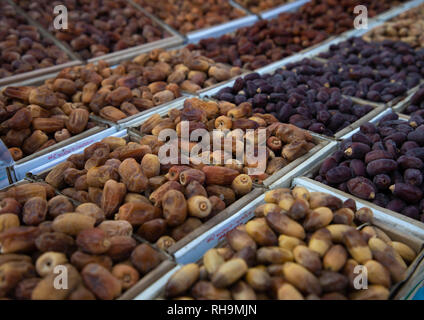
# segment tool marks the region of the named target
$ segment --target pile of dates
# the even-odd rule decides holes
[[[67,95],[61,92],[71,92],[64,89],[77,91],[75,86],[65,88],[58,80],[52,84],[38,87],[7,87],[0,94],[0,137],[7,147],[14,160],[17,161],[36,152],[52,146],[84,131],[94,127],[95,123],[89,120],[89,110],[82,104],[76,104],[66,103],[67,99]],[[54,91],[55,85],[58,91]]]
[[[134,0],[136,2],[149,12],[155,15],[167,24],[169,25],[183,34],[202,29],[220,24],[243,17],[246,14],[241,10],[231,5],[229,1],[223,0]]]
[[[182,49],[166,51],[162,49],[156,49],[147,54],[142,54],[131,61],[122,62],[123,66],[130,75],[142,76],[144,81],[149,83],[160,81],[179,86],[181,90],[193,93],[221,82],[226,81],[239,75],[244,71],[238,67],[232,67],[222,63],[217,63],[210,59],[195,53],[193,53],[186,49]]]
[[[316,133],[331,136],[358,120],[373,110],[373,106],[356,104],[351,99],[343,97],[340,89],[325,86],[313,78],[312,74],[317,77],[323,73],[320,62],[309,60],[305,68],[303,60],[299,65],[293,64],[286,66],[292,70],[279,69],[273,74],[264,74],[252,73],[236,79],[232,87],[223,88],[215,95],[217,99],[238,104],[246,101],[252,104],[255,113],[269,113],[276,117],[280,122],[292,124],[300,128],[309,130]]]
[[[406,101],[406,107],[400,112],[409,115],[416,115],[422,117],[424,117],[424,86],[420,86],[420,87],[415,94],[411,97],[409,101]]]
[[[58,131],[60,141],[73,134],[79,133],[86,129],[90,112],[107,120],[115,122],[149,109],[171,101],[181,97],[181,91],[195,92],[201,89],[236,76],[243,72],[240,68],[216,63],[204,57],[196,55],[184,49],[171,51],[157,49],[148,53],[139,55],[131,61],[124,62],[113,69],[105,61],[100,61],[96,64],[90,64],[63,69],[55,78],[46,80],[44,85],[36,88],[28,87],[7,87],[0,96],[0,120],[5,121],[14,115],[16,111],[28,105],[33,118],[54,118],[48,128],[45,121],[37,120],[38,124],[32,127],[48,133],[54,133]],[[15,120],[20,124],[10,127],[5,122],[0,128],[19,130],[29,128],[32,120],[26,115]],[[38,144],[32,144],[24,154],[30,154],[41,147],[48,139],[44,135]],[[18,146],[6,143],[10,147],[20,147],[26,137],[22,132],[23,137]],[[69,128],[66,124],[68,120],[72,124]],[[61,131],[66,126],[67,131]],[[50,146],[54,141],[48,141]],[[3,134],[9,133],[5,130]],[[75,116],[70,115],[75,112]]]
[[[358,230],[357,225],[365,223],[372,223],[373,214],[371,210],[365,207],[357,210],[355,202],[350,199],[343,203],[340,199],[328,194],[311,192],[301,187],[296,187],[291,191],[287,189],[277,189],[267,192],[265,196],[266,203],[258,207],[255,211],[256,218],[227,233],[225,246],[207,251],[203,257],[201,264],[189,264],[176,271],[165,286],[165,296],[172,299],[225,300],[267,300],[271,299],[288,300],[384,300],[389,298],[391,286],[404,279],[408,266],[415,260],[416,252],[406,244],[391,239],[383,230],[370,225]],[[368,289],[355,289],[358,273],[355,268],[361,264],[367,269]]]
[[[233,34],[229,34],[216,38],[209,38],[201,40],[198,44],[191,44],[187,47],[219,62],[222,62],[252,70],[257,69],[319,43],[331,36],[339,34],[352,29],[356,15],[353,12],[356,5],[366,5],[368,9],[368,16],[373,16],[377,13],[387,10],[393,4],[398,4],[398,1],[348,1],[322,0],[315,0],[307,3],[295,12],[285,12],[271,20],[262,20],[252,26],[240,28]]]
[[[296,1],[294,0],[235,0],[236,2],[246,8],[250,11],[256,14],[258,14],[266,10],[271,9],[284,4],[290,3]]]
[[[371,201],[380,206],[418,220],[424,220],[424,202],[423,198],[424,184],[423,178],[424,166],[424,120],[419,116],[414,116],[408,121],[399,120],[397,114],[392,113],[384,117],[377,126],[371,123],[367,123],[361,126],[359,131],[350,138],[342,142],[338,151],[324,161],[321,166],[315,180],[342,190],[362,199]]]
[[[29,183],[12,187],[0,194],[0,299],[37,300],[113,300],[136,284],[140,278],[160,264],[163,259],[162,254],[147,244],[140,244],[132,237],[133,227],[125,221],[105,221],[105,212],[93,204],[83,204],[76,206],[67,198],[61,195],[56,195],[54,190],[48,185],[41,183]],[[67,275],[67,288],[56,288],[58,275],[57,268]]]
[[[219,116],[219,108],[217,103],[194,99],[186,102],[184,110],[170,109],[168,118],[161,119],[154,116],[145,122],[140,129],[144,135],[138,142],[128,142],[122,138],[109,137],[86,148],[82,154],[73,155],[52,169],[45,177],[44,181],[63,194],[81,203],[92,203],[103,210],[107,218],[128,221],[137,231],[138,235],[164,249],[179,240],[252,190],[253,182],[260,182],[289,163],[305,154],[315,146],[309,134],[293,126],[278,123],[271,117],[264,115],[251,115],[249,119],[240,117],[232,119],[228,116]],[[190,131],[206,127],[206,123],[213,122],[220,131],[222,139],[243,139],[245,127],[235,127],[241,124],[253,125],[257,128],[267,128],[267,172],[249,176],[247,168],[258,166],[257,159],[246,159],[244,164],[231,159],[223,163],[224,155],[221,149],[206,154],[211,160],[209,166],[202,163],[194,164],[191,157],[185,164],[183,160],[189,150],[184,149],[185,141],[190,149],[194,143],[180,139],[167,142],[179,146],[178,158],[162,164],[158,156],[164,143],[157,137],[163,129],[176,129],[177,135],[181,127],[181,121],[188,121]],[[235,107],[224,103],[220,108],[229,107],[227,114],[237,116],[246,112],[247,105]],[[229,123],[233,125],[234,131],[225,130]]]
[[[271,63],[277,61],[325,40],[329,35],[324,31],[310,27],[306,21],[301,18],[300,13],[283,13],[277,18],[270,20],[263,20],[259,21],[252,26],[240,28],[233,34],[227,34],[217,38],[211,38],[203,39],[197,44],[191,44],[186,47],[190,50],[198,52],[216,61],[251,70],[255,70]]]
[[[184,49],[169,51],[165,51],[161,49],[156,49],[150,52],[142,54],[130,61],[123,62],[113,69],[106,63],[102,61],[95,65],[88,65],[64,69],[53,82],[64,82],[58,89],[67,94],[67,101],[78,104],[82,103],[92,112],[107,120],[116,122],[156,106],[172,101],[181,96],[181,91],[195,92],[218,82],[225,81],[242,73],[241,68],[231,67],[221,64],[217,64],[205,57],[196,55]]]
[[[406,0],[384,0],[380,1],[366,0],[346,0],[342,1],[332,0],[311,0],[299,9],[309,20],[313,26],[317,25],[317,26],[326,28],[327,32],[339,34],[345,31],[351,30],[354,24],[354,20],[358,15],[355,11],[355,7],[361,5],[367,8],[367,17],[373,17],[379,14],[403,3]]]
[[[195,98],[185,100],[183,110],[171,109],[168,113],[168,117],[163,118],[158,115],[154,115],[145,122],[140,128],[140,134],[158,136],[163,129],[174,129],[179,137],[178,144],[181,156],[178,161],[186,160],[193,163],[191,150],[196,146],[196,141],[190,141],[186,147],[181,136],[183,121],[188,122],[188,130],[190,134],[197,129],[206,129],[210,134],[211,143],[220,138],[221,150],[203,150],[197,154],[201,158],[206,157],[213,164],[230,168],[245,174],[249,174],[254,183],[261,183],[267,178],[293,161],[303,156],[315,147],[314,139],[308,132],[291,125],[280,123],[272,114],[256,113],[249,102],[245,102],[238,105],[224,101],[218,102],[201,100]],[[252,144],[256,151],[260,144],[266,144],[266,154],[265,163],[257,164],[262,159],[249,158],[247,144]],[[249,169],[264,165],[265,173],[250,174]],[[256,134],[257,130],[266,129],[266,135],[263,141]],[[224,154],[227,150],[223,149],[227,143],[232,145],[232,154]],[[237,158],[237,153],[241,151],[244,153],[244,163]],[[255,130],[255,134],[247,133],[247,130]],[[199,164],[199,168],[204,165]]]
[[[423,36],[424,26],[423,20],[424,14],[424,6],[421,5],[406,12],[376,28],[375,28],[363,36],[366,41],[382,41],[384,40],[401,41],[408,43],[412,48],[420,48],[424,47],[424,40]]]
[[[343,94],[348,96],[352,96],[374,102],[389,102],[397,97],[405,95],[408,90],[413,88],[419,84],[424,74],[424,50],[415,50],[408,44],[403,42],[386,40],[381,42],[374,42],[370,43],[360,38],[353,37],[344,42],[331,46],[329,51],[319,54],[320,58],[329,59],[324,68],[325,72],[319,80],[323,83],[327,83],[331,86],[340,88]]]
[[[159,40],[165,38],[170,35],[166,31],[140,11],[125,0],[96,0],[90,1],[78,0],[50,1],[44,0],[35,2],[26,0],[15,0],[27,13],[30,16],[46,28],[60,40],[69,44],[73,51],[79,54],[83,59],[87,59],[126,49],[132,47]],[[56,29],[53,22],[56,16],[54,15],[53,10],[58,5],[65,5],[68,11],[68,29]]]
[[[127,143],[124,139],[111,137],[94,144],[84,150],[83,154],[74,155],[52,169],[45,178],[45,182],[57,189],[63,194],[79,202],[97,208],[103,213],[102,218],[120,221],[133,227],[139,236],[165,250],[197,228],[205,221],[223,210],[238,198],[252,190],[252,179],[236,170],[226,167],[205,167],[200,170],[189,166],[179,165],[162,166],[157,155],[151,148],[160,143],[156,136],[146,136],[140,143],[132,142]]]
[[[36,27],[28,24],[25,18],[17,14],[14,8],[3,0],[0,5],[0,78],[4,78],[16,74],[23,73],[64,63],[70,61],[66,53],[56,46],[49,40],[42,37]]]

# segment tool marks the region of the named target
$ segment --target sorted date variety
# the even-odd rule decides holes
[[[163,258],[159,252],[146,244],[139,244],[132,238],[133,228],[128,222],[118,221],[105,221],[105,213],[101,208],[93,204],[74,205],[69,199],[63,196],[56,196],[51,186],[45,183],[28,183],[12,187],[0,194],[0,299],[37,300],[92,300],[96,299],[109,300],[117,298],[128,289],[132,287],[146,274],[160,264]],[[58,274],[54,272],[57,265],[67,269],[68,288],[55,288],[54,284]]]
[[[367,6],[369,18],[388,9],[393,5],[398,4],[398,1],[356,1],[314,0],[307,3],[294,12],[285,12],[271,20],[262,20],[252,26],[239,28],[234,34],[227,34],[217,38],[209,38],[201,40],[198,44],[189,44],[188,49],[199,51],[204,55],[218,62],[222,62],[252,70],[257,69],[319,43],[333,35],[339,34],[352,29],[356,16],[353,12],[356,5],[363,5]]]
[[[139,130],[143,137],[137,142],[128,142],[122,138],[109,137],[86,148],[83,154],[73,155],[50,171],[44,180],[65,195],[88,206],[80,211],[90,212],[90,217],[98,222],[111,219],[127,222],[137,229],[137,234],[150,242],[154,242],[165,249],[195,229],[252,190],[254,182],[259,183],[291,162],[308,153],[315,145],[313,138],[305,131],[290,125],[279,123],[273,116],[265,114],[253,114],[251,105],[247,103],[238,106],[225,102],[204,101],[195,98],[186,100],[182,110],[170,109],[167,117],[153,116],[143,123]],[[238,151],[239,139],[242,144],[245,138],[254,144],[255,136],[245,137],[247,129],[266,129],[266,152],[264,173],[251,174],[248,169],[257,167],[260,160],[246,157],[243,163],[232,157]],[[187,125],[190,132],[196,129],[215,130],[218,137],[224,141],[219,150],[203,151],[198,155],[201,160],[205,157],[211,162],[205,164],[194,161],[190,152],[196,142],[185,141],[181,134],[183,120]],[[158,138],[161,132],[166,129],[175,129],[176,138],[167,144],[179,146],[177,158],[165,163],[159,159],[160,149],[166,143]],[[224,152],[225,141],[232,146],[229,159],[225,158]]]
[[[308,47],[320,43],[329,36],[325,31],[311,27],[305,30],[305,21],[300,18],[298,13],[283,13],[277,18],[270,20],[263,20],[256,22],[253,26],[240,28],[233,34],[228,34],[215,38],[209,38],[200,40],[198,44],[190,44],[186,47],[190,50],[197,52],[216,61],[251,70],[257,69],[307,48]]]
[[[43,37],[35,26],[29,25],[25,18],[19,15],[13,7],[4,1],[0,3],[0,60],[0,78],[4,78],[16,74],[28,72],[39,69],[61,64],[70,61],[66,53],[55,45],[50,40]]]
[[[167,32],[143,13],[124,0],[103,0],[87,1],[79,0],[75,1],[67,0],[61,2],[44,0],[35,2],[26,0],[15,0],[19,6],[25,10],[31,17],[46,28],[60,40],[69,44],[70,47],[84,59],[87,59],[122,50],[154,41],[163,39],[169,36]],[[53,11],[56,5],[64,5],[68,10],[69,29],[56,29],[54,26],[55,15]]]
[[[134,0],[136,2],[149,12],[155,15],[169,25],[183,34],[213,26],[220,24],[245,16],[245,13],[241,10],[232,6],[228,1],[224,0],[138,0]]]
[[[341,143],[339,150],[323,162],[315,179],[320,182],[324,183],[363,199],[371,201],[378,205],[418,220],[423,220],[423,167],[424,155],[423,151],[424,137],[424,121],[420,116],[416,115],[410,118],[409,122],[400,120],[396,114],[389,114],[381,119],[378,125],[367,123],[361,126],[360,131]]]
[[[8,87],[0,93],[0,138],[8,148],[14,160],[17,161],[34,153],[54,145],[95,126],[95,123],[89,120],[89,112],[87,108],[81,104],[74,104],[66,103],[67,96],[63,92],[65,87],[69,90],[77,90],[72,82],[64,80],[38,87]],[[57,92],[53,90],[60,87]]]
[[[109,234],[119,236],[127,236],[128,232],[134,228],[137,234],[150,242],[155,243],[164,250],[202,224],[202,222],[214,216],[235,201],[237,197],[251,191],[252,183],[250,177],[230,168],[215,168],[220,172],[216,173],[213,166],[210,170],[195,169],[185,165],[165,166],[161,165],[154,144],[161,145],[156,136],[150,135],[142,139],[139,143],[126,141],[120,138],[107,138],[85,149],[84,154],[71,156],[67,161],[51,170],[45,179],[47,183],[60,189],[63,194],[83,204],[76,209],[75,217],[68,217],[76,222],[84,214],[87,225],[92,227],[94,221],[102,231],[95,234],[102,246],[91,249],[91,243],[86,244],[84,236],[78,236],[77,243],[91,253],[111,250],[108,243],[103,240]],[[77,223],[69,232],[76,235],[81,231]],[[80,173],[76,180],[71,180],[67,177],[75,171]],[[61,214],[56,218],[59,229],[62,229]],[[239,182],[232,182],[239,177],[247,177]],[[208,184],[204,182],[209,178],[214,180]],[[124,244],[116,248],[124,251]],[[119,251],[114,250],[115,254],[120,255]],[[69,225],[65,221],[65,229]]]
[[[151,134],[156,135],[163,128],[175,129],[179,137],[181,133],[181,121],[189,121],[189,132],[201,128],[211,131],[216,130],[212,135],[211,139],[215,139],[221,130],[222,147],[231,142],[232,150],[231,159],[238,151],[237,142],[253,143],[257,148],[258,142],[254,136],[244,135],[245,130],[253,130],[266,129],[266,141],[267,155],[265,161],[266,168],[265,173],[251,176],[254,182],[260,183],[268,177],[284,167],[289,163],[301,157],[310,151],[315,145],[314,140],[310,134],[291,125],[281,123],[271,114],[256,111],[250,102],[244,102],[237,104],[225,101],[216,102],[212,101],[203,101],[195,98],[186,100],[182,110],[170,110],[166,119],[156,115],[147,120],[140,128],[141,134]],[[224,163],[224,155],[221,150],[213,150],[198,154],[201,158],[207,155],[213,164],[224,165],[229,168],[235,169],[242,173],[247,174],[249,168],[257,166],[256,160],[246,157],[243,164],[235,158]],[[192,142],[188,144],[188,151],[183,143],[179,141],[180,149],[185,153],[189,152],[196,144]],[[206,183],[210,183],[220,178],[206,175]],[[203,169],[212,171],[219,169]]]
[[[424,24],[422,21],[424,14],[424,6],[420,5],[399,15],[380,26],[376,27],[366,34],[364,35],[364,39],[368,41],[385,41],[383,40],[401,41],[406,42],[414,48],[424,48],[424,40],[422,35],[424,30]]]
[[[91,113],[110,121],[116,122],[146,110],[169,102],[181,97],[182,91],[194,92],[242,74],[242,70],[237,67],[231,67],[192,53],[184,49],[169,51],[157,49],[148,53],[142,54],[130,61],[124,62],[114,69],[102,60],[98,63],[64,69],[54,78],[45,81],[43,85],[36,87],[7,87],[0,94],[0,134],[3,141],[16,161],[24,157],[63,141],[95,126],[89,118]]]
[[[252,73],[242,78],[236,79],[233,86],[221,89],[216,95],[217,99],[239,104],[245,102],[251,103],[254,111],[260,113],[268,112],[284,123],[289,123],[298,127],[317,133],[331,136],[363,117],[374,108],[370,105],[354,103],[351,99],[343,97],[340,89],[326,86],[318,80],[313,78],[312,74],[320,74],[324,72],[319,61],[305,60],[297,64],[289,64],[287,68],[279,69],[273,74],[261,75],[257,73]]]
[[[344,42],[331,46],[329,51],[320,54],[319,56],[329,60],[325,65],[326,73],[319,76],[321,83],[327,83],[331,86],[340,88],[343,94],[360,98],[375,102],[389,102],[398,97],[405,95],[408,90],[413,88],[419,84],[422,78],[424,62],[423,58],[424,50],[415,50],[408,44],[404,42],[386,40],[382,42],[367,42],[361,38],[353,37]]]
[[[225,245],[206,251],[200,264],[189,264],[176,271],[165,286],[165,297],[174,299],[225,300],[231,299],[238,300],[274,299],[285,300],[384,300],[389,298],[391,286],[405,279],[407,268],[416,257],[416,252],[406,244],[392,240],[382,229],[372,226],[373,214],[371,210],[365,207],[357,211],[355,202],[350,199],[344,202],[330,194],[311,192],[301,186],[293,189],[275,189],[264,194],[266,203],[256,208],[255,212],[256,218],[228,232]],[[354,267],[363,265],[367,270],[368,288],[364,289],[355,287],[357,274]],[[368,223],[365,227],[357,229],[357,225]]]

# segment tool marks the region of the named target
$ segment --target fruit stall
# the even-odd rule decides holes
[[[0,0],[0,300],[421,300],[424,295],[424,11],[424,0],[337,1],[333,0],[137,0],[52,1]],[[56,288],[57,267],[67,272],[67,289]],[[65,7],[67,27],[57,26],[57,6]],[[358,26],[358,6],[366,7],[365,27]],[[365,276],[366,287],[357,284],[360,276]]]

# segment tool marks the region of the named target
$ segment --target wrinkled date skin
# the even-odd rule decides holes
[[[152,243],[154,243],[162,236],[166,233],[167,229],[167,224],[166,220],[162,219],[154,219],[145,223],[138,229],[137,234],[148,241]]]
[[[45,220],[47,213],[47,201],[41,198],[36,197],[28,200],[25,204],[23,208],[23,220],[25,224],[30,225],[38,225]]]
[[[86,127],[89,119],[89,114],[87,110],[83,109],[76,109],[71,112],[71,113],[67,122],[66,121],[66,126],[70,133],[74,134],[75,135],[82,132]]]
[[[376,194],[376,189],[373,183],[369,179],[362,177],[358,177],[352,179],[348,181],[347,185],[349,192],[358,197],[362,199],[368,200],[372,200],[375,198]]]
[[[138,226],[143,224],[153,219],[158,217],[159,210],[152,205],[148,203],[138,202],[132,203],[127,203],[121,206],[117,215],[115,216],[116,220],[123,220],[127,221],[134,226]]]
[[[139,193],[146,190],[148,185],[148,180],[144,173],[143,174],[142,167],[133,159],[125,159],[121,164],[119,168],[119,174],[122,180],[125,184],[129,192],[134,192]]]
[[[406,202],[415,203],[419,202],[422,198],[423,194],[423,191],[419,188],[413,185],[404,183],[397,183],[392,187],[390,188],[395,196],[397,196]]]
[[[48,205],[48,214],[53,218],[54,218],[61,214],[74,211],[74,206],[70,200],[63,196],[57,196],[49,200]]]
[[[109,270],[113,269],[112,268],[113,262],[111,258],[109,256],[105,255],[92,255],[85,253],[81,251],[77,251],[72,254],[70,261],[78,270],[82,270],[87,264],[93,263],[98,264]]]
[[[105,185],[102,195],[101,204],[103,210],[106,216],[109,216],[117,211],[124,198],[126,193],[126,189],[125,184],[117,182],[113,180],[108,180]]]
[[[169,102],[181,97],[181,90],[195,92],[231,78],[242,73],[241,68],[217,63],[184,48],[170,51],[159,49],[140,55],[132,60],[124,62],[114,71],[105,61],[97,65],[65,68],[54,78],[37,87],[7,87],[2,95],[0,107],[1,137],[16,161],[20,159],[59,144],[96,126],[90,118],[90,114],[94,114],[106,120],[114,122],[136,115],[146,110]],[[71,42],[71,47],[81,49],[86,56],[97,56],[159,39],[169,34],[159,27],[142,13],[124,1],[99,0],[98,6],[110,8],[114,13],[112,20],[116,17],[117,21],[104,21],[104,15],[82,34],[78,31],[69,33],[60,33],[61,40]],[[85,17],[80,23],[84,24],[98,13],[88,4],[72,3],[73,11]],[[12,69],[12,65],[21,65],[19,59],[23,49],[18,49],[9,41],[3,41],[3,46],[20,52],[5,51],[4,55],[9,57],[8,69]],[[61,55],[55,50],[32,48],[31,53],[38,55],[44,64],[53,64],[51,60]],[[54,9],[46,1],[42,1],[37,8],[44,8],[41,13],[35,14],[37,19]],[[33,33],[23,26],[23,43],[29,42],[26,46],[36,45],[34,39],[27,38]],[[130,36],[116,30],[128,25],[122,19],[128,22]],[[96,159],[92,159],[86,169],[100,165]],[[154,130],[155,134],[166,128],[160,123]],[[28,54],[33,63],[21,63],[27,67],[38,62]],[[141,33],[133,34],[135,29],[141,29]],[[92,39],[85,33],[94,33]],[[0,77],[4,74],[0,66]],[[36,8],[28,8],[33,13]],[[116,42],[117,49],[111,42]],[[10,40],[14,42],[18,42],[15,38]],[[97,33],[96,28],[103,30]],[[114,31],[103,31],[110,28]],[[110,13],[106,9],[105,16]],[[53,22],[50,18],[49,26]],[[103,44],[96,44],[97,40]],[[77,29],[83,28],[81,24]],[[116,13],[123,10],[122,14]]]
[[[131,262],[137,269],[141,274],[145,274],[160,264],[161,260],[159,253],[147,244],[141,244],[135,248],[131,255]]]
[[[75,242],[73,238],[69,236],[64,233],[56,232],[47,232],[42,234],[35,239],[35,244],[38,250],[42,252],[54,251],[55,252],[71,253],[75,247]]]
[[[58,251],[69,255],[77,250],[85,254],[98,256],[105,255],[118,261],[124,258],[119,255],[119,238],[114,246],[110,243],[115,236],[130,236],[134,233],[150,243],[155,243],[165,236],[171,236],[175,242],[180,240],[240,198],[252,191],[254,182],[262,181],[267,178],[267,174],[260,174],[249,176],[249,166],[254,167],[256,163],[239,163],[235,161],[217,166],[205,166],[195,164],[170,166],[161,164],[153,149],[159,138],[150,132],[138,141],[136,137],[129,139],[108,137],[85,148],[81,154],[72,156],[51,170],[47,175],[49,182],[59,189],[60,193],[76,201],[68,202],[61,196],[56,196],[49,200],[48,205],[49,211],[48,220],[53,220],[49,232],[61,233],[74,238],[75,244],[68,249],[66,242],[58,244]],[[314,139],[311,134],[293,125],[279,123],[275,117],[269,114],[253,113],[252,105],[246,102],[221,111],[218,102],[192,98],[185,101],[183,110],[173,109],[168,111],[168,116],[160,117],[159,123],[166,122],[176,128],[182,118],[201,124],[212,130],[215,124],[215,119],[221,112],[227,114],[227,118],[235,122],[245,117],[256,123],[254,128],[267,127],[266,134],[274,138],[270,145],[274,146],[278,156],[287,164],[289,160],[283,159],[283,153],[292,160],[315,146]],[[228,134],[228,141],[243,138],[244,134],[243,129],[237,128],[232,134],[223,131],[222,134]],[[40,241],[39,247],[46,249],[52,244]],[[271,149],[266,150],[270,159],[277,155]],[[249,135],[249,141],[255,142],[257,136]],[[217,152],[211,156],[218,159],[223,157]],[[148,129],[153,132],[158,124]],[[123,256],[128,258],[127,252],[123,250]],[[286,146],[292,146],[288,152]],[[155,87],[162,87],[158,83]]]
[[[102,229],[107,235],[110,239],[111,238],[115,236],[131,236],[133,231],[133,229],[131,225],[128,221],[122,220],[116,220],[114,221],[105,221],[99,224],[98,228]]]
[[[96,228],[91,229],[87,229],[80,232],[77,237],[76,243],[81,250],[87,253],[92,254],[102,254],[108,251],[111,245],[111,243],[106,234],[102,229]]]
[[[394,160],[386,159],[382,159],[378,160],[375,160],[371,162],[367,165],[367,171],[368,175],[373,176],[375,176],[381,174],[385,174],[390,173],[396,170],[397,168],[397,164]]]
[[[173,226],[177,226],[182,224],[186,220],[187,214],[187,202],[184,196],[180,191],[176,190],[169,190],[164,196],[162,200],[162,206],[163,214],[165,218],[168,225],[172,227]]]
[[[8,229],[0,234],[0,239],[1,253],[29,252],[35,249],[35,239],[39,236],[40,232],[38,227],[21,226]]]
[[[121,261],[126,259],[129,258],[132,252],[136,246],[137,244],[135,240],[131,237],[127,236],[115,236],[109,239],[109,240],[111,244],[106,254],[110,257],[115,261]]]
[[[102,300],[111,300],[119,296],[121,292],[122,288],[120,281],[113,276],[109,271],[100,265],[96,264],[89,264],[85,266],[81,273],[84,283],[90,291],[94,293],[96,297]]]
[[[344,182],[350,179],[352,175],[350,168],[343,166],[339,166],[329,170],[326,174],[326,178],[329,183],[333,183],[336,184]]]

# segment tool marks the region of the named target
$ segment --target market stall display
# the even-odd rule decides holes
[[[190,50],[197,51],[204,55],[217,61],[222,62],[252,70],[257,69],[288,56],[318,44],[331,37],[352,29],[354,17],[353,11],[355,6],[360,4],[369,5],[368,13],[370,17],[389,8],[389,2],[383,1],[369,1],[365,3],[357,1],[344,1],[340,3],[332,0],[318,0],[309,2],[295,12],[285,12],[271,20],[263,20],[250,27],[243,27],[232,33],[216,38],[209,38],[201,40],[198,44],[187,45]]]
[[[420,30],[424,1],[300,0],[296,1],[194,0],[74,0],[56,1],[0,0],[0,138],[4,143],[0,197],[0,300],[79,300],[150,299],[203,300],[207,299],[358,300],[410,299],[422,281],[424,228],[424,54]],[[55,27],[56,5],[65,5],[68,16],[68,30]],[[57,290],[55,282],[57,267],[69,274],[67,290]],[[369,288],[358,288],[356,267],[365,268]],[[366,8],[368,31],[358,27],[358,12]]]
[[[206,252],[199,264],[194,263],[183,266],[170,277],[164,288],[163,293],[165,297],[174,299],[238,300],[274,299],[283,300],[384,300],[390,298],[390,289],[406,278],[418,253],[408,245],[389,236],[381,229],[372,225],[373,213],[371,209],[364,207],[357,209],[355,201],[349,200],[344,202],[333,195],[317,192],[309,192],[305,187],[296,187],[292,189],[274,189],[265,194],[266,203],[257,207],[255,211],[255,218],[229,232],[222,245]],[[360,264],[368,269],[367,278],[369,283],[366,289],[361,288],[355,280],[360,273],[354,271]]]
[[[238,106],[226,103],[220,104],[212,101],[208,102],[197,99],[190,99],[185,101],[183,110],[171,109],[167,118],[154,115],[141,125],[140,131],[141,137],[128,140],[121,138],[109,137],[86,148],[82,154],[75,154],[49,171],[34,177],[43,180],[61,193],[81,203],[94,203],[103,210],[109,217],[130,222],[137,230],[137,234],[146,240],[166,250],[170,246],[253,190],[255,183],[259,183],[297,159],[308,153],[316,144],[310,134],[293,126],[279,123],[272,116],[265,114],[253,114],[250,105],[246,103]],[[268,133],[266,137],[266,166],[263,172],[253,173],[248,170],[259,166],[257,158],[246,158],[244,163],[238,161],[235,155],[247,144],[251,144],[255,149],[260,147],[253,134],[244,141],[243,136],[248,129],[266,129]],[[205,151],[196,155],[202,160],[207,157],[210,164],[194,162],[194,154],[190,152],[195,144],[180,137],[185,125],[189,132],[199,129],[208,130],[214,139],[218,138],[224,140],[221,148],[210,152]],[[167,146],[178,145],[177,157],[165,163],[158,157]],[[161,131],[166,129],[175,130],[177,136],[166,143],[158,138]],[[231,154],[224,155],[226,141],[235,144]],[[225,114],[237,116],[233,120]],[[220,130],[212,133],[212,129]]]

